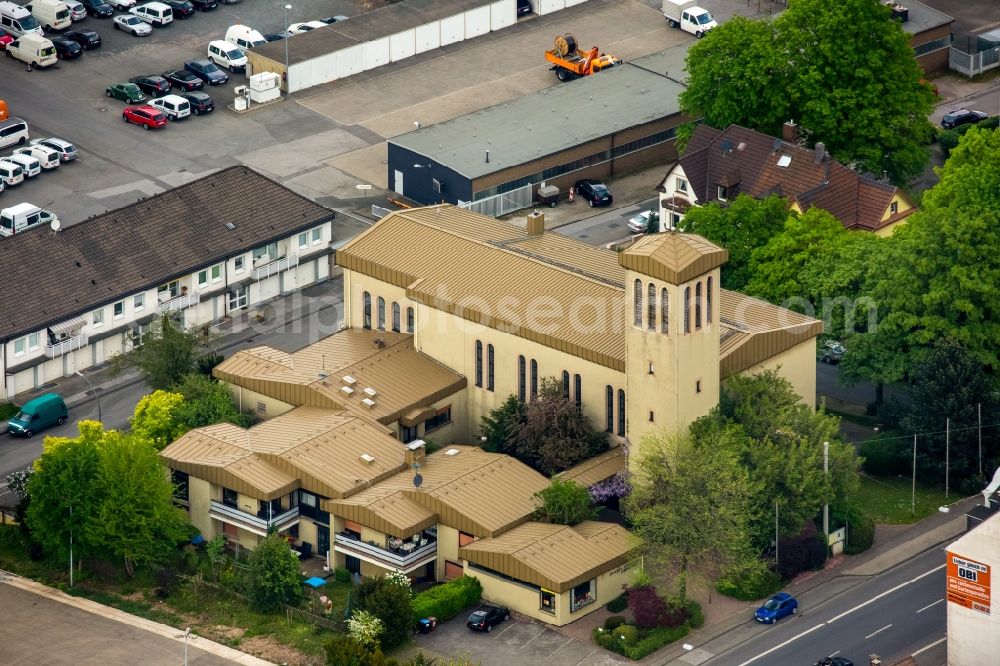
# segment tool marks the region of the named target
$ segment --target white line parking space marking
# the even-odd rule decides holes
[[[928,650],[929,650],[947,640],[947,637],[943,637],[938,640],[925,646],[914,652],[913,652],[911,656],[915,657],[920,654]]]
[[[916,613],[920,613],[927,609],[932,607],[939,603],[943,602],[944,601],[943,597],[942,599],[939,599],[916,611]]]
[[[892,627],[894,625],[890,624],[885,626],[866,636],[865,637],[866,640]]]

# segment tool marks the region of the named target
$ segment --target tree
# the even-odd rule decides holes
[[[250,419],[239,412],[234,404],[232,395],[226,387],[210,377],[199,372],[184,376],[175,389],[184,399],[175,409],[174,414],[178,422],[188,429],[227,422],[244,427],[250,426]]]
[[[763,246],[774,236],[781,232],[789,215],[786,199],[773,195],[763,199],[756,199],[742,193],[726,208],[714,202],[707,205],[689,209],[678,226],[681,231],[696,233],[728,250],[729,260],[721,267],[721,287],[733,290],[742,290],[750,278],[750,259],[753,249]]]
[[[370,650],[361,644],[349,635],[333,633],[324,645],[327,666],[387,666],[387,662],[382,652],[378,649]]]
[[[571,526],[587,520],[594,520],[597,516],[597,511],[594,505],[590,492],[587,488],[572,480],[562,480],[557,478],[552,480],[549,486],[543,490],[535,493],[534,497],[541,502],[536,514],[541,520],[551,523]]]
[[[157,450],[161,450],[186,432],[189,428],[179,417],[184,398],[181,394],[162,390],[157,390],[140,399],[130,420],[131,430],[134,436],[148,442]]]
[[[298,559],[284,538],[274,533],[261,540],[250,556],[249,563],[248,595],[254,607],[263,612],[271,612],[280,608],[283,604],[296,605],[301,602],[303,595]]]
[[[796,119],[812,141],[822,141],[837,159],[876,173],[886,172],[898,183],[921,172],[929,158],[925,147],[933,137],[933,129],[928,120],[934,97],[929,87],[921,82],[922,73],[913,55],[908,36],[883,4],[869,0],[790,0],[787,10],[774,19],[734,19],[721,25],[690,49],[687,60],[688,87],[680,97],[682,109],[716,127],[740,124],[777,137],[783,122]]]
[[[170,315],[165,313],[154,324],[153,328],[140,344],[125,354],[116,356],[114,360],[115,368],[119,370],[126,367],[134,367],[138,368],[147,384],[155,390],[170,390],[182,380],[184,376],[197,371],[199,358],[206,349],[207,338],[202,330],[186,331],[178,327]]]
[[[690,439],[653,432],[644,436],[632,493],[627,502],[627,513],[641,542],[646,569],[671,568],[677,571],[677,597],[682,606],[686,602],[687,580],[690,568],[705,569],[708,562],[722,567],[741,553],[749,539],[748,509],[755,494],[751,479],[728,444],[723,440],[730,435],[725,431],[718,431],[721,440],[714,446],[707,442],[696,448]]]
[[[129,434],[109,430],[98,446],[100,466],[96,484],[101,499],[97,514],[103,543],[110,552],[123,560],[127,574],[133,575],[136,565],[163,561],[184,537],[186,521],[182,512],[173,505],[174,488],[154,448],[146,441]]]
[[[34,469],[30,467],[23,470],[13,472],[7,475],[6,479],[8,490],[16,496],[18,501],[14,508],[15,513],[15,517],[23,537],[30,540],[30,528],[28,524],[28,508],[30,505],[30,499],[28,493],[28,485]]]
[[[409,581],[405,576],[399,575],[406,580],[404,584],[398,577],[382,576],[374,578],[365,578],[356,590],[358,608],[370,613],[381,621],[384,629],[380,636],[381,647],[387,651],[405,642],[413,631],[413,615],[411,591]]]
[[[525,421],[526,413],[525,404],[512,394],[497,408],[490,411],[490,413],[482,417],[482,431],[485,438],[483,445],[484,449],[491,452],[515,455],[518,447],[518,435]]]

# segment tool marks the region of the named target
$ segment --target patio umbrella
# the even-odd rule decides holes
[[[317,577],[312,577],[304,581],[304,584],[309,586],[315,589],[325,585],[325,580],[321,578]]]

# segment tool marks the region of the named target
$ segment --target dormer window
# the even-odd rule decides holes
[[[675,189],[680,192],[688,192],[688,184],[685,178],[676,177],[676,185]]]
[[[890,204],[890,214],[894,214],[898,213],[898,202],[894,201],[893,200]]]
[[[720,201],[727,201],[729,196],[728,187],[721,185],[717,185],[717,199]]]

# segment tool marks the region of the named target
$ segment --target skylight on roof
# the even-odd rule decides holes
[[[777,167],[788,167],[791,161],[791,156],[787,155],[782,155],[777,162]]]
[[[456,455],[461,452],[460,451],[459,449],[452,448],[445,451],[445,455],[452,456]]]

